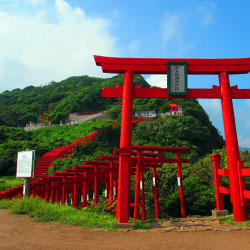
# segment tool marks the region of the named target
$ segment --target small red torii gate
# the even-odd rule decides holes
[[[46,126],[46,123],[45,125],[44,121],[47,121],[47,126],[48,124],[49,126],[50,118],[51,117],[44,115],[40,114],[40,115],[42,126]]]
[[[117,210],[117,216],[122,224],[128,222],[129,216],[130,165],[131,157],[132,133],[133,98],[196,98],[221,99],[227,155],[231,198],[233,206],[234,217],[235,221],[243,221],[248,219],[247,206],[242,206],[241,202],[237,168],[237,163],[240,159],[239,149],[236,129],[232,99],[250,99],[250,89],[238,89],[238,85],[230,87],[229,74],[246,74],[250,72],[250,58],[222,59],[181,59],[121,58],[94,56],[97,66],[101,66],[104,73],[113,73],[124,74],[124,84],[122,88],[105,88],[102,92],[102,97],[109,97],[122,98],[122,107],[121,130],[120,144],[119,167],[118,199]],[[179,95],[172,96],[167,94],[167,89],[163,88],[136,88],[133,84],[133,74],[167,74],[167,63],[178,61],[186,62],[188,66],[188,74],[199,75],[218,75],[220,86],[214,86],[210,89],[188,89],[188,95]]]

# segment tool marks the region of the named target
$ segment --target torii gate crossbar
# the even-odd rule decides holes
[[[101,66],[104,73],[115,73],[124,74],[124,83],[123,88],[107,88],[102,90],[102,97],[122,97],[122,112],[121,127],[120,148],[119,171],[117,217],[121,223],[127,223],[129,218],[130,171],[130,161],[132,141],[132,125],[133,103],[133,98],[216,98],[221,99],[225,136],[228,164],[230,192],[235,221],[243,221],[248,219],[247,207],[241,205],[240,193],[237,169],[237,162],[240,158],[236,127],[232,99],[250,99],[250,89],[240,89],[236,86],[230,87],[229,74],[246,74],[250,72],[250,58],[222,59],[185,59],[129,58],[119,58],[98,56],[94,56],[97,66]],[[213,86],[212,89],[188,89],[188,94],[185,96],[169,96],[166,89],[135,88],[133,85],[133,74],[167,74],[167,63],[170,61],[182,61],[187,62],[188,68],[188,74],[199,75],[218,75],[220,86]]]

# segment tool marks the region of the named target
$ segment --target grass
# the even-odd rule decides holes
[[[62,206],[54,204],[51,204],[43,200],[35,198],[26,198],[24,199],[14,199],[9,201],[7,200],[0,200],[0,208],[4,209],[9,208],[12,214],[26,214],[31,217],[38,221],[42,222],[55,221],[64,224],[78,226],[82,226],[90,228],[102,228],[108,230],[118,230],[117,222],[113,215],[107,212],[101,210],[97,208],[91,207],[77,210],[72,207],[68,206]]]
[[[17,214],[21,215],[25,214],[33,218],[37,221],[42,222],[55,221],[64,224],[76,226],[82,226],[90,228],[100,228],[108,230],[115,230],[119,229],[117,222],[114,216],[110,213],[105,211],[104,206],[101,205],[96,207],[91,206],[87,208],[77,210],[70,206],[63,206],[55,204],[51,204],[43,200],[36,198],[31,197],[31,198],[20,199],[6,200],[0,200],[0,209],[10,209],[11,214]],[[152,220],[148,220],[144,222],[140,220],[134,220],[132,226],[133,230],[149,230]]]
[[[147,220],[144,222],[143,222],[140,220],[134,220],[132,226],[133,229],[136,230],[149,230],[150,228],[151,222],[153,221]]]
[[[17,178],[14,176],[1,176],[0,179],[0,191],[7,190],[9,189],[20,185],[23,184],[23,178]]]
[[[0,199],[0,209],[7,209],[11,208],[14,204],[16,200],[12,199],[14,200],[6,200],[2,199],[1,201]]]
[[[219,218],[219,221],[223,223],[231,224],[237,226],[243,227],[244,226],[250,226],[250,220],[241,222],[235,222],[234,219],[233,214],[230,214],[230,215]]]

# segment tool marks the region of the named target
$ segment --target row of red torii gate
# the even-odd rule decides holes
[[[123,223],[127,223],[130,215],[130,186],[131,170],[133,162],[132,152],[132,127],[133,105],[133,98],[194,98],[221,99],[224,127],[226,146],[228,165],[228,169],[221,169],[219,165],[220,159],[219,155],[214,155],[211,157],[214,167],[215,190],[217,210],[224,209],[222,194],[226,194],[230,195],[230,199],[233,207],[234,221],[243,221],[248,219],[248,212],[247,199],[250,199],[250,191],[246,190],[245,177],[250,175],[250,169],[244,168],[244,162],[240,161],[240,156],[233,107],[233,99],[250,99],[250,89],[238,89],[238,86],[230,86],[229,74],[248,74],[250,71],[250,58],[226,59],[179,59],[119,58],[98,56],[94,56],[96,64],[101,67],[104,73],[113,73],[124,74],[124,82],[123,87],[113,88],[106,88],[102,90],[102,97],[122,98],[122,107],[121,130],[119,156],[119,169],[118,196],[116,217]],[[134,74],[168,74],[168,89],[162,88],[138,88],[133,85],[133,78]],[[182,83],[179,78],[180,74],[178,73],[198,75],[218,75],[219,81],[219,86],[214,86],[210,89],[187,89],[187,78],[184,77]],[[228,175],[229,181],[229,188],[222,187],[221,175]],[[174,92],[179,89],[179,85],[184,86],[184,91]],[[174,64],[173,71],[170,67]],[[173,90],[170,82],[173,82]],[[181,67],[176,66],[181,65]]]

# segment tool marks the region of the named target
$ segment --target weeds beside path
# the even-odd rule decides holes
[[[72,207],[68,206],[62,206],[54,204],[51,204],[43,200],[36,198],[27,198],[25,199],[0,200],[0,208],[10,208],[10,212],[13,214],[19,214],[17,215],[26,214],[33,218],[37,221],[44,222],[54,221],[63,224],[78,226],[82,226],[92,228],[101,228],[111,230],[117,230],[117,222],[113,215],[105,211],[101,208],[95,208],[91,207],[77,210]]]

